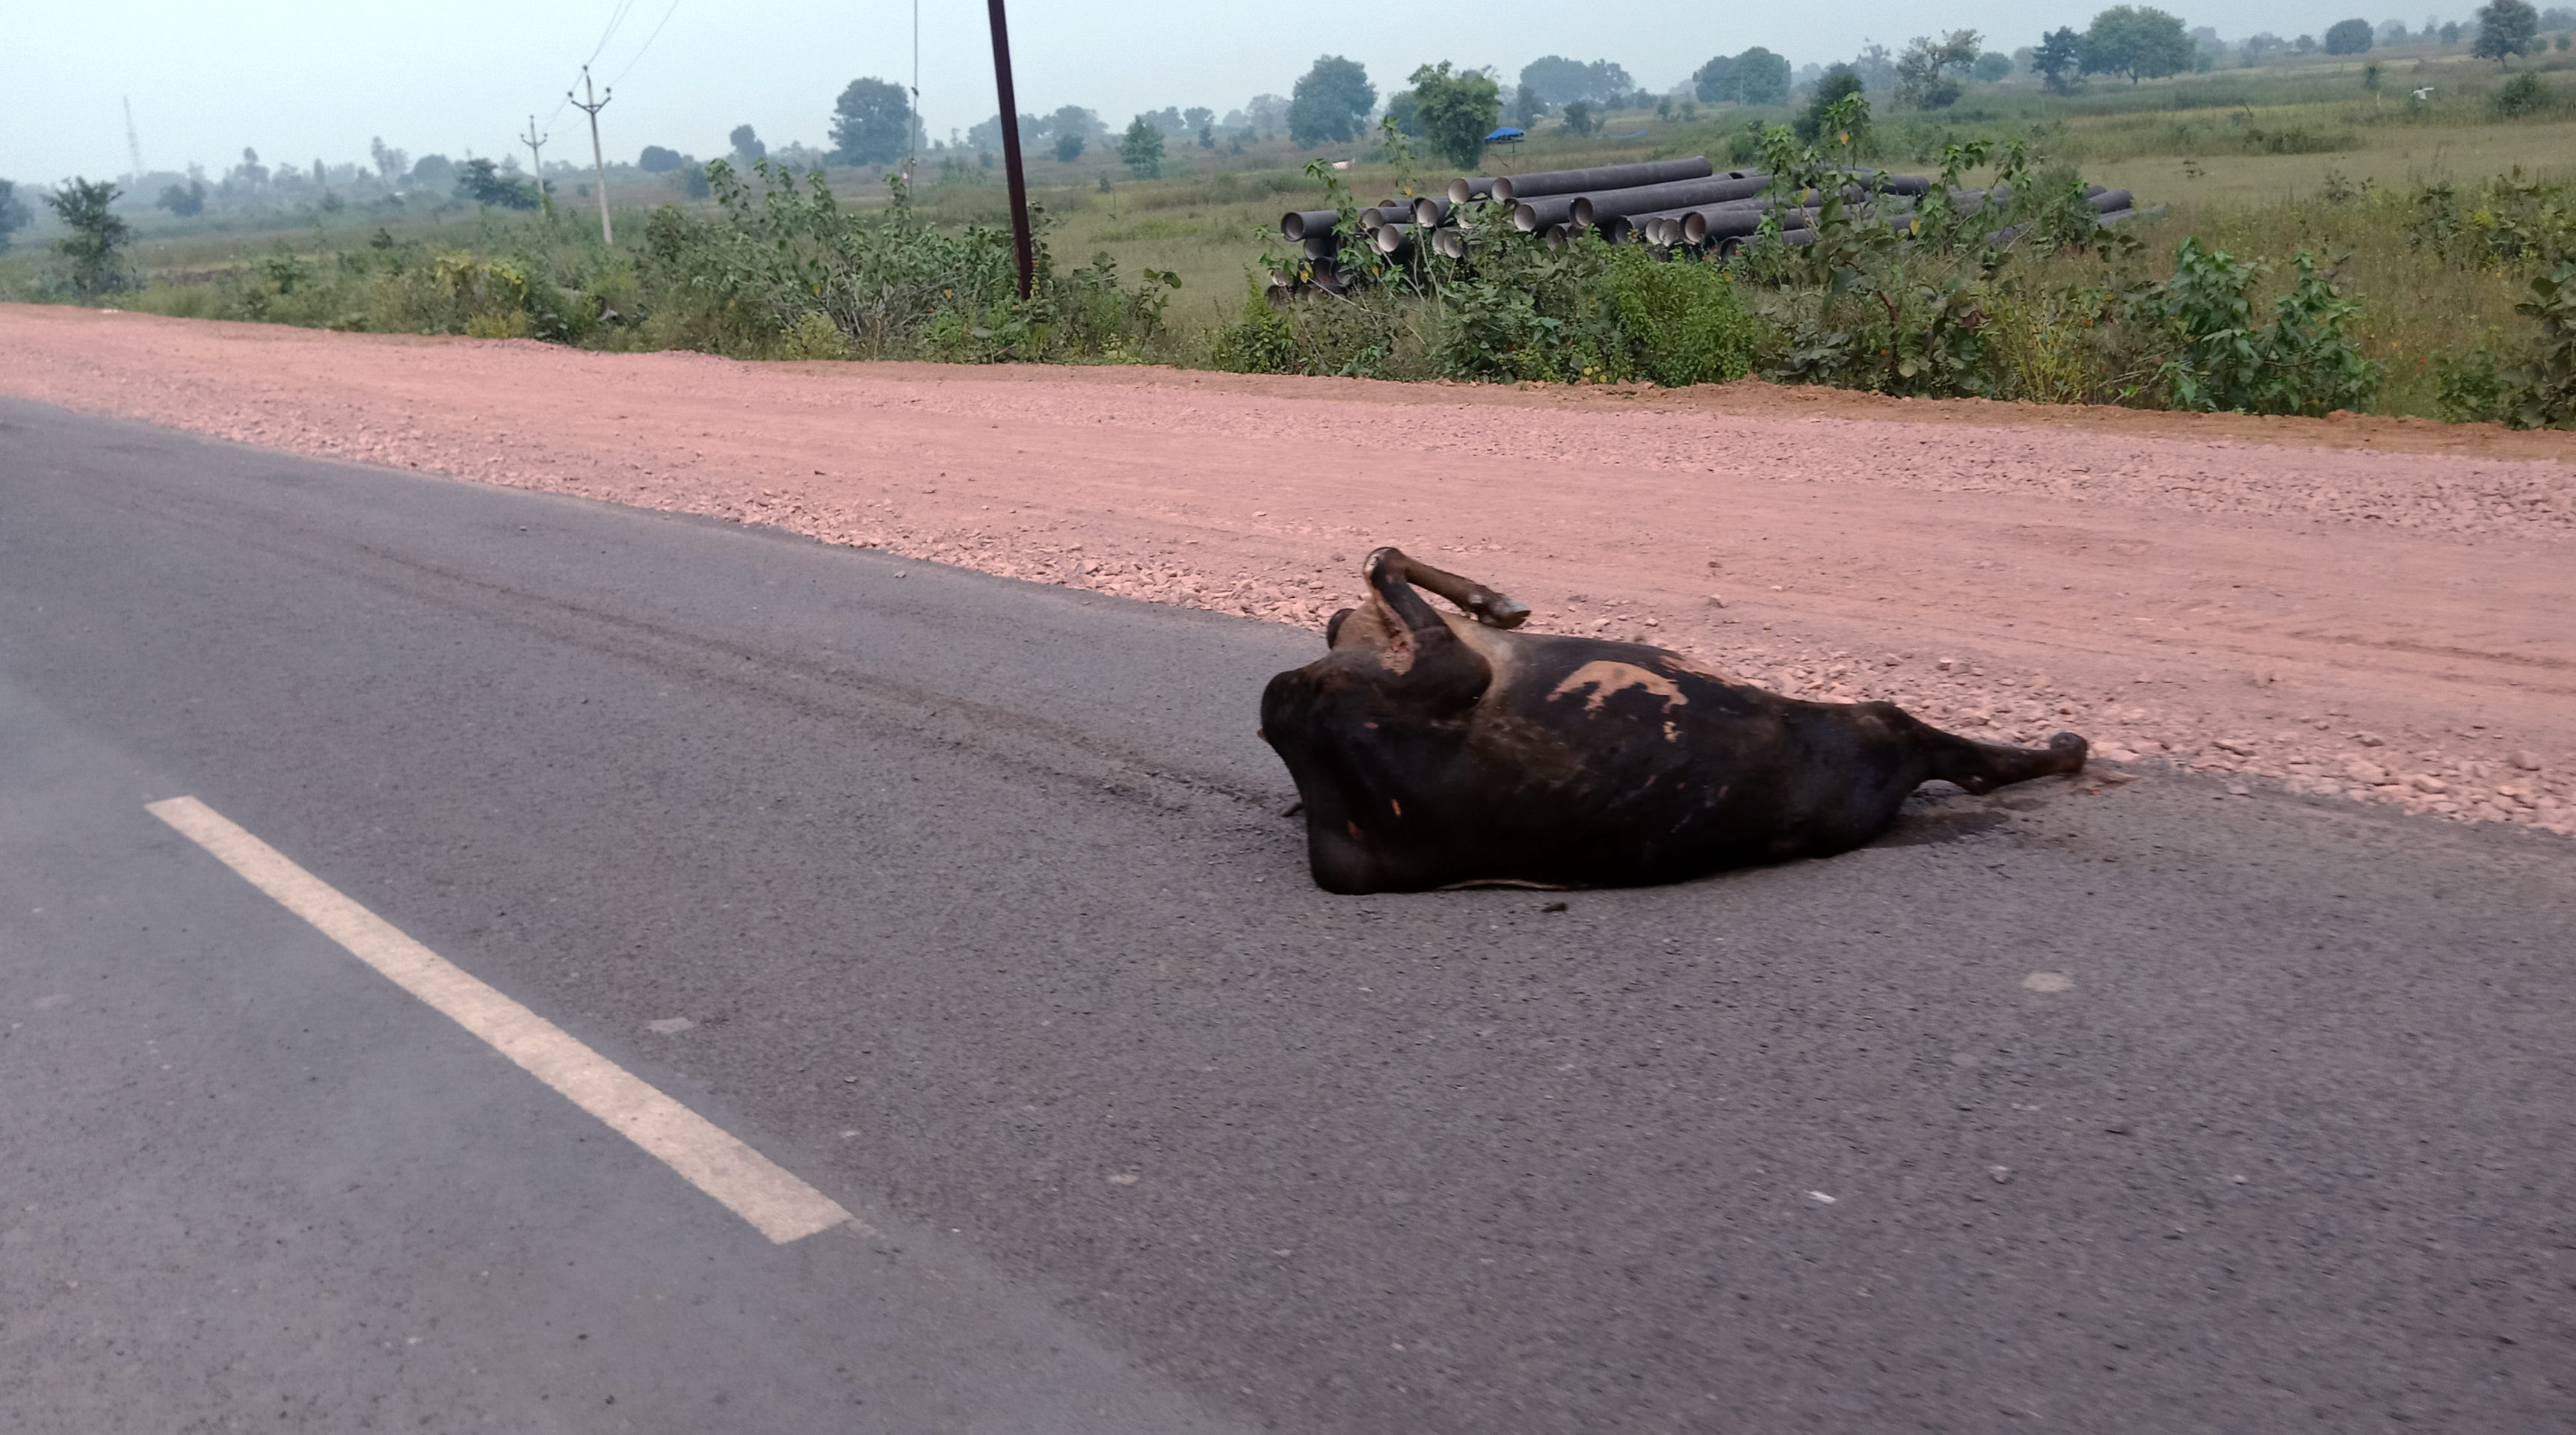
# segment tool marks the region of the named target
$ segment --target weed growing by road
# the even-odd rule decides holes
[[[659,339],[673,346],[758,356],[781,352],[800,357],[924,357],[983,362],[1011,359],[1132,358],[1158,336],[1174,277],[1149,269],[1140,288],[1125,287],[1109,257],[1059,276],[1040,238],[1032,296],[1019,298],[1011,237],[1004,231],[978,224],[947,234],[914,210],[903,178],[890,179],[892,204],[875,212],[846,209],[819,175],[798,177],[761,159],[748,179],[721,159],[706,167],[719,210],[708,216],[665,206],[648,224],[642,279]],[[815,322],[819,317],[840,337],[836,346]]]

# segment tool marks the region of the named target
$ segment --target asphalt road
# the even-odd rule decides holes
[[[2546,833],[2454,825],[2167,774],[1926,800],[1889,841],[1851,856],[1636,892],[1339,898],[1308,884],[1284,775],[1252,733],[1261,682],[1318,649],[1317,635],[1032,586],[719,524],[274,455],[0,400],[0,1273],[0,1428],[36,1431],[419,1428],[670,1431],[2559,1430],[2576,1418],[2576,853]],[[860,1221],[779,1245],[365,966],[143,810],[181,793],[199,798],[392,923],[817,1186]]]

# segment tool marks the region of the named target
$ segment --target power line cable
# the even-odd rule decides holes
[[[631,8],[634,0],[618,0],[592,56],[583,62],[585,66],[596,62],[605,49]]]
[[[678,7],[680,0],[673,0],[664,15],[643,45],[612,80],[612,84],[634,68],[651,48]]]

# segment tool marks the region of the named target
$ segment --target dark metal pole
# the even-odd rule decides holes
[[[995,62],[1003,146],[1017,264],[1019,296],[1025,301],[1032,295],[1034,255],[1017,118],[1004,0],[987,0]]]

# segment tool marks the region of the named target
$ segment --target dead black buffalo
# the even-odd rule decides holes
[[[1791,700],[1646,644],[1510,632],[1529,616],[1526,606],[1383,547],[1363,565],[1371,599],[1333,617],[1325,658],[1273,678],[1262,699],[1262,734],[1287,764],[1304,804],[1312,874],[1321,887],[1343,893],[1425,889],[1481,881],[1558,886],[1619,885],[1677,880],[1733,866],[1847,851],[1880,835],[1921,782],[1944,779],[1972,792],[2083,768],[2086,740],[2059,732],[2044,751],[1983,743],[1935,729],[1888,703],[1831,704]],[[1435,611],[1414,584],[1455,603],[1467,617]]]

